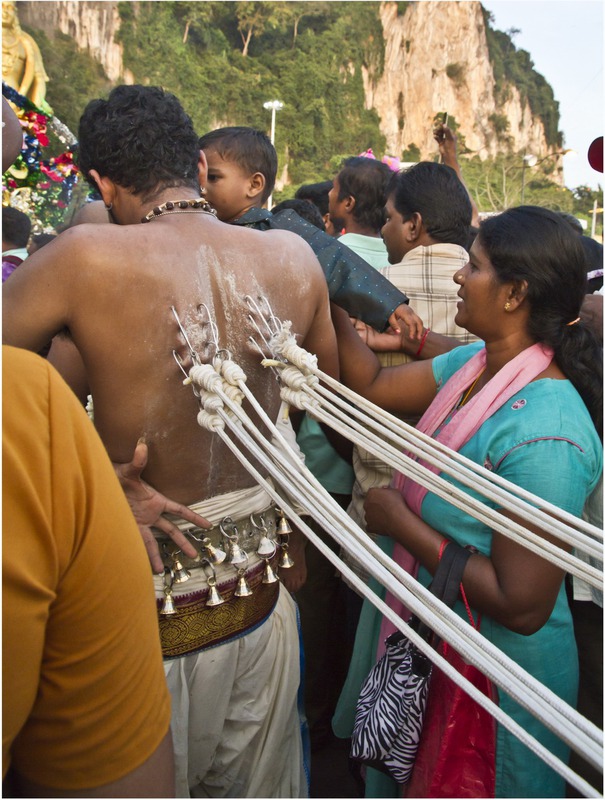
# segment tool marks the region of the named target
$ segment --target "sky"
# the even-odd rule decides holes
[[[493,28],[504,31],[517,27],[521,32],[514,37],[515,46],[529,53],[536,69],[550,84],[559,103],[560,127],[564,135],[564,148],[573,149],[578,155],[568,154],[563,159],[565,184],[570,188],[587,185],[594,189],[605,184],[603,174],[592,169],[588,163],[587,154],[591,141],[603,135],[604,109],[603,67],[604,33],[604,3],[600,0],[482,0],[483,6],[494,15]]]

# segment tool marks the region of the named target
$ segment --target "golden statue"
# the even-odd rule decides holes
[[[40,108],[44,110],[49,108],[45,102],[46,84],[48,77],[45,71],[40,51],[34,39],[21,29],[18,18],[14,0],[8,0],[2,3],[2,71],[3,81]]]

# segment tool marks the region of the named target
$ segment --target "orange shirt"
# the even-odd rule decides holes
[[[151,571],[142,540],[105,450],[90,420],[66,384],[45,360],[23,350],[3,346],[3,776],[12,763],[18,773],[37,783],[72,790],[96,787],[121,778],[146,761],[167,733],[170,721],[170,701],[163,671]]]

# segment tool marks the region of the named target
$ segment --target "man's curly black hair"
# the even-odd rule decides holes
[[[107,100],[99,99],[89,102],[80,120],[78,166],[92,187],[96,185],[88,173],[94,168],[103,177],[108,177],[117,184],[140,196],[143,202],[153,199],[157,192],[167,188],[186,185],[199,190],[198,175],[199,146],[192,122],[175,96],[158,87],[135,85],[121,85],[112,90]]]

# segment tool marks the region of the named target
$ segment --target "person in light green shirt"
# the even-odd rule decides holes
[[[381,229],[385,222],[384,209],[387,186],[392,174],[388,166],[377,160],[363,156],[357,156],[345,160],[341,170],[334,179],[332,188],[329,193],[329,215],[336,231],[345,231],[339,238],[340,243],[347,246],[371,265],[378,269],[388,266],[388,253],[381,236]]]

